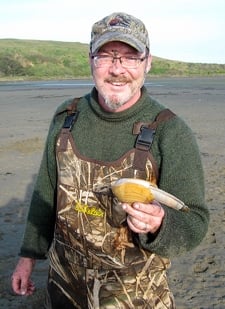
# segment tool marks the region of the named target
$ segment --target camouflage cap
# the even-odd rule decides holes
[[[133,47],[140,52],[145,52],[146,48],[150,48],[148,32],[143,22],[135,17],[125,13],[117,12],[110,15],[95,23],[92,28],[91,37],[90,47],[91,53],[95,53],[105,44],[109,42],[116,41],[120,41],[125,43]]]

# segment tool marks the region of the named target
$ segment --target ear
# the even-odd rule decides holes
[[[152,60],[152,56],[150,53],[149,55],[146,62],[146,67],[145,72],[146,74],[150,71],[151,67]]]

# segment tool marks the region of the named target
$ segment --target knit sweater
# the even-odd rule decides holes
[[[201,241],[205,235],[208,227],[209,215],[204,199],[204,178],[200,154],[193,132],[181,118],[177,116],[158,126],[151,149],[153,156],[158,164],[159,172],[158,187],[174,195],[185,203],[191,210],[187,213],[172,209],[163,205],[165,216],[159,232],[154,237],[150,233],[137,235],[142,247],[162,256],[169,257],[180,255],[196,247]],[[143,87],[141,97],[136,104],[124,111],[113,113],[103,110],[97,100],[97,92],[95,87],[91,93],[81,98],[78,104],[79,116],[72,130],[76,146],[82,156],[107,162],[114,161],[134,147],[136,136],[132,134],[133,124],[138,121],[151,123],[159,112],[165,107],[149,96],[145,87]],[[55,150],[56,139],[63,125],[66,115],[66,107],[72,101],[67,99],[57,110],[51,123],[41,164],[30,205],[24,237],[20,252],[21,256],[37,259],[46,258],[54,235],[54,228],[56,211],[57,173]]]

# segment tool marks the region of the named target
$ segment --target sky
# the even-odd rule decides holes
[[[134,16],[140,19],[144,22],[149,33],[151,54],[163,58],[188,62],[213,63],[221,63],[225,64],[225,0],[147,0],[143,1],[119,0],[110,1],[98,0],[16,0],[0,0],[0,39],[7,38],[45,40],[90,43],[90,34],[93,23],[114,12],[125,12]]]

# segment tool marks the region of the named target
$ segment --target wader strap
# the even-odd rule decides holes
[[[67,143],[70,135],[71,135],[71,131],[75,122],[76,122],[79,112],[77,109],[77,105],[80,99],[81,98],[74,98],[70,105],[67,106],[67,115],[64,122],[61,132],[61,137],[59,149],[61,151],[66,151],[67,147]]]
[[[135,153],[134,157],[133,168],[137,170],[144,171],[146,167],[146,162],[148,157],[150,156],[150,159],[152,163],[152,167],[154,171],[156,179],[158,179],[158,169],[157,164],[150,151],[153,141],[157,126],[162,122],[166,121],[175,116],[173,112],[168,109],[164,109],[157,115],[155,120],[151,123],[147,123],[139,122],[134,124],[133,130],[133,134],[138,134],[136,139],[135,146]]]
[[[77,97],[73,99],[71,103],[67,106],[67,111],[68,115],[77,111],[77,105],[79,101],[81,98],[82,97]]]

